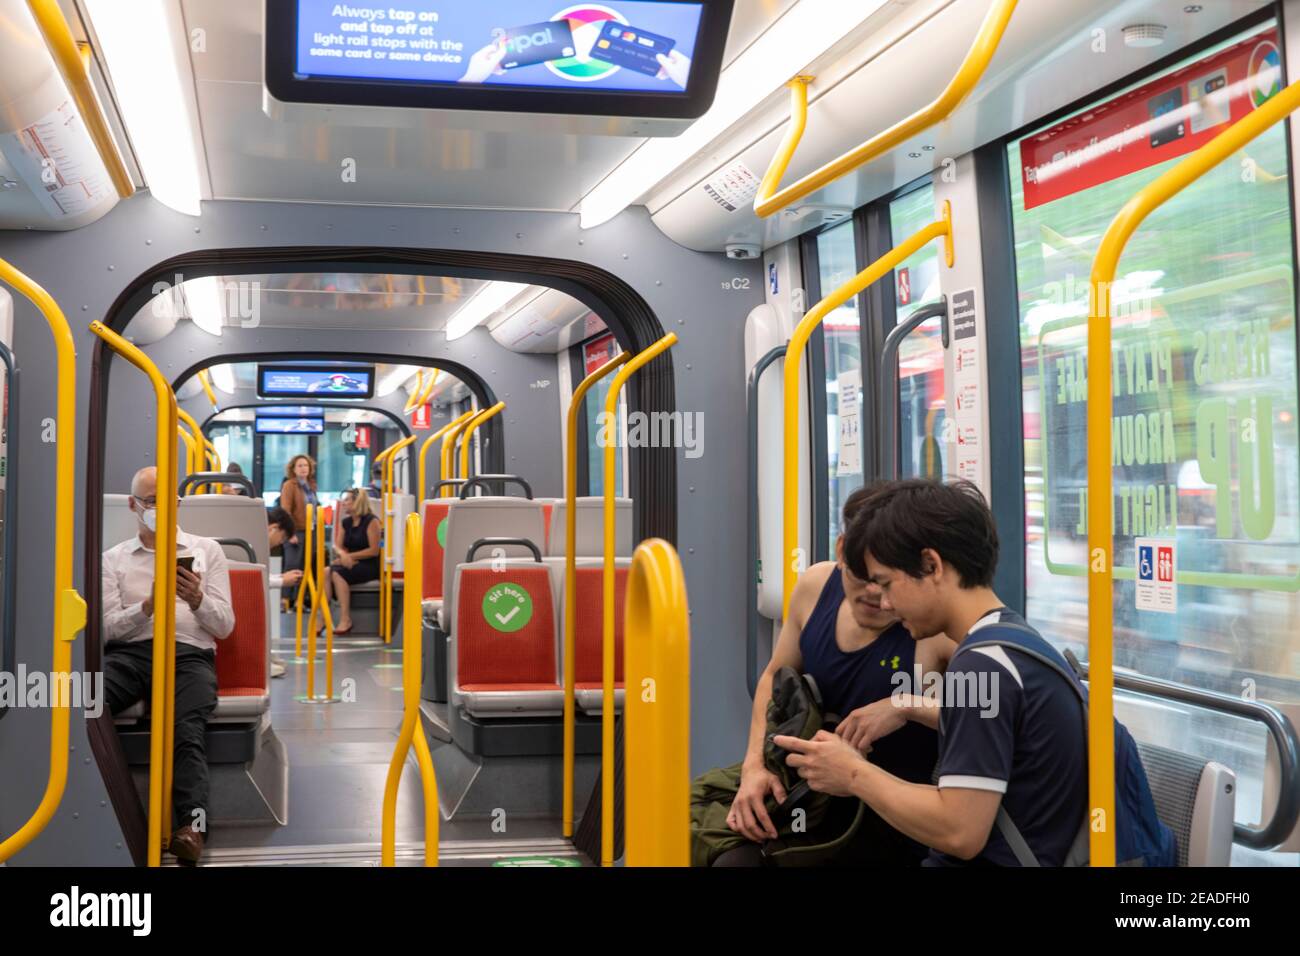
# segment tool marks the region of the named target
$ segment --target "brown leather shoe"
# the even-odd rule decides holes
[[[174,832],[169,848],[170,852],[175,855],[181,864],[196,865],[200,860],[204,846],[203,834],[189,826],[185,826]]]

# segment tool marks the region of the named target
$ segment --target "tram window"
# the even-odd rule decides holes
[[[276,434],[261,435],[263,444],[261,485],[267,506],[271,507],[278,501],[281,488],[286,478],[285,470],[288,463],[295,455],[310,455],[309,440],[306,435]]]
[[[586,437],[587,475],[587,494],[593,496],[604,495],[604,469],[603,446],[601,440],[600,418],[615,374],[610,374],[596,383],[586,395],[584,413]],[[588,375],[620,353],[620,349],[613,335],[608,333],[581,345],[584,374]],[[615,494],[621,494],[624,487],[624,459],[625,449],[620,439],[620,451],[615,457]],[[620,395],[620,421],[624,418],[626,408],[624,400]]]
[[[222,424],[214,426],[211,430],[211,437],[213,444],[222,463],[228,464],[233,462],[239,464],[246,474],[251,474],[254,458],[254,437],[252,425]]]
[[[899,353],[901,476],[942,477],[943,461],[945,411],[944,360],[940,319],[926,321],[902,343]],[[937,302],[941,295],[939,285],[939,244],[930,243],[902,263],[894,274],[897,321],[901,322],[922,306]],[[896,242],[919,231],[934,220],[934,186],[927,184],[892,201],[889,209],[891,234]]]
[[[342,437],[343,424],[329,422],[317,441],[318,454],[317,475],[318,490],[322,493],[336,496],[351,487],[364,486],[367,482],[358,478],[364,476],[365,464],[364,455],[350,455],[345,450]]]
[[[1115,665],[1225,693],[1291,702],[1300,699],[1300,636],[1297,632],[1300,528],[1293,233],[1286,129],[1279,124],[1156,211],[1129,241],[1112,294],[1114,309]],[[1020,308],[1025,463],[1027,611],[1029,620],[1059,643],[1086,654],[1086,411],[1085,328],[1091,263],[1111,218],[1140,189],[1231,120],[1248,113],[1282,83],[1264,72],[1277,63],[1278,27],[1270,22],[1195,55],[1062,123],[1034,131],[1008,145]],[[1206,715],[1191,720],[1164,706],[1146,708],[1147,736],[1222,761],[1242,773],[1241,745]],[[1137,609],[1135,581],[1138,537],[1175,542],[1176,614]],[[1121,135],[1173,94],[1189,89],[1192,101],[1211,80],[1233,97],[1184,114],[1118,152],[1088,146]],[[1259,784],[1242,777],[1243,791]]]
[[[841,531],[839,525],[844,499],[863,483],[861,431],[842,436],[841,425],[853,431],[852,422],[841,422],[840,395],[854,394],[858,403],[858,422],[860,427],[862,378],[860,320],[858,298],[854,297],[828,316],[822,324],[824,345],[826,404],[829,541],[833,542]],[[827,295],[850,279],[858,272],[853,221],[847,221],[818,235],[816,239],[820,286],[823,295]]]

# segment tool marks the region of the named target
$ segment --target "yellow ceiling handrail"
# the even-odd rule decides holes
[[[28,0],[28,7],[75,103],[88,133],[101,157],[116,191],[121,199],[130,198],[136,190],[110,130],[108,122],[95,95],[84,60],[57,0]]]
[[[211,383],[208,369],[202,369],[197,374],[200,383],[215,412],[220,412],[218,401]]]
[[[567,414],[565,476],[566,525],[565,572],[564,595],[569,596],[576,594],[576,556],[577,441],[578,419],[585,396],[596,383],[632,358],[632,353],[621,352],[588,375],[573,392]],[[575,731],[576,715],[575,687],[576,675],[576,606],[573,600],[564,600],[564,661],[563,776],[562,834],[567,839],[573,837],[574,798],[576,753]]]
[[[480,427],[489,420],[502,412],[506,407],[505,401],[500,401],[491,407],[475,416],[461,432],[459,436],[460,446],[460,478],[470,479],[469,466],[469,457],[471,442],[474,435]]]
[[[403,719],[385,783],[382,811],[381,836],[381,866],[395,866],[395,845],[397,798],[407,756],[414,742],[423,793],[425,824],[425,867],[438,866],[439,812],[436,775],[420,718],[420,701],[422,642],[422,565],[416,562],[407,568],[404,589],[403,652]],[[408,554],[423,554],[421,519],[417,514],[407,515],[405,531],[405,549]]]
[[[426,468],[427,454],[434,442],[443,437],[453,429],[463,424],[475,414],[470,409],[436,431],[424,441],[419,452],[418,467],[418,488],[417,493],[422,501],[427,488],[426,481]]]
[[[434,388],[440,376],[441,369],[434,369],[430,377],[428,385],[417,401],[416,406],[417,408],[429,402]]]
[[[806,126],[810,77],[802,76],[791,81],[791,123],[787,135],[764,176],[754,202],[754,211],[761,218],[767,218],[891,150],[915,135],[946,119],[974,89],[985,72],[1002,39],[1018,0],[994,0],[966,57],[944,91],[930,104],[793,184],[778,191],[778,187],[800,143]]]
[[[56,358],[56,384],[55,451],[56,457],[53,586],[54,597],[51,671],[55,675],[70,675],[72,663],[72,643],[86,623],[86,604],[73,585],[72,551],[74,538],[76,427],[76,361],[73,337],[64,313],[49,293],[6,261],[0,258],[0,278],[33,303],[45,319],[54,339]],[[70,704],[67,693],[61,693],[51,703],[50,758],[46,786],[40,802],[26,822],[0,844],[0,865],[22,850],[45,829],[59,807],[66,788],[69,758]]]
[[[425,370],[420,368],[417,372],[417,382],[415,387],[408,396],[408,398],[403,410],[403,414],[410,414],[419,404],[418,399],[425,386]]]
[[[788,617],[790,599],[799,572],[806,564],[799,548],[799,409],[800,379],[804,350],[815,328],[833,311],[848,302],[936,238],[945,238],[945,259],[950,268],[954,263],[954,252],[950,202],[944,201],[942,218],[919,231],[830,294],[810,310],[796,328],[787,347],[784,361],[783,564],[783,619]]]
[[[690,866],[690,635],[687,590],[682,566],[676,550],[666,541],[651,538],[634,551],[625,600],[625,681],[624,726],[625,865],[643,867]],[[648,700],[641,690],[648,685],[654,688],[654,697]]]
[[[678,339],[674,333],[669,333],[628,360],[615,376],[606,395],[604,411],[607,440],[603,452],[603,539],[604,553],[602,587],[603,614],[602,623],[602,809],[601,866],[612,866],[614,849],[615,783],[614,757],[615,575],[616,543],[615,507],[616,453],[620,442],[618,436],[618,404],[621,390],[632,375],[677,343]]]
[[[97,320],[89,330],[148,377],[156,399],[156,532],[154,571],[154,597],[149,799],[148,866],[160,866],[163,841],[170,838],[175,718],[175,612],[177,509],[177,467],[179,427],[175,394],[155,364],[139,348]]]
[[[1112,345],[1111,294],[1120,258],[1129,239],[1150,213],[1300,107],[1300,84],[1297,80],[1142,188],[1118,213],[1103,236],[1092,269],[1090,289],[1091,305],[1087,334],[1087,483],[1089,667],[1088,752],[1090,821],[1101,815],[1103,826],[1090,826],[1090,866],[1116,865],[1114,752],[1113,697],[1113,582]]]

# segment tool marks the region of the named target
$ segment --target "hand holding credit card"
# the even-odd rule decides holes
[[[667,69],[660,56],[670,60],[676,46],[676,40],[634,27],[612,22],[603,28],[600,38],[592,48],[591,54],[593,58],[651,76],[659,77],[666,74],[677,80]],[[689,60],[678,55],[679,61],[685,60],[689,72]]]

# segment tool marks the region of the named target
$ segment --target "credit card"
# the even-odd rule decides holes
[[[590,57],[651,76],[656,76],[662,68],[656,57],[661,54],[667,56],[677,44],[675,40],[630,26],[619,24],[608,24],[602,31],[600,38],[591,49]]]
[[[558,20],[518,27],[500,31],[496,38],[505,41],[506,55],[500,66],[507,70],[572,57],[575,53],[575,45],[569,20]]]

